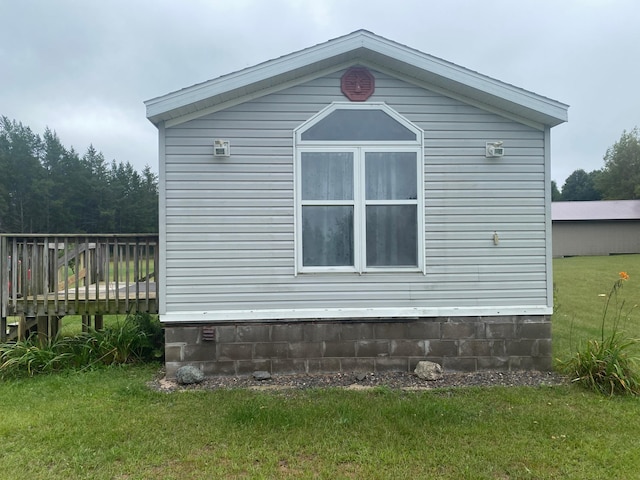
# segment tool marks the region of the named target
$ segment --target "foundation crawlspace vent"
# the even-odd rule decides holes
[[[202,341],[215,341],[216,337],[216,332],[215,327],[202,327]]]

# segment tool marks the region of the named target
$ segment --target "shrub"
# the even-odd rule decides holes
[[[147,314],[140,313],[132,316],[127,316],[122,324],[118,324],[100,331],[91,332],[95,340],[100,362],[106,364],[118,364],[139,361],[152,361],[162,359],[164,354],[164,332],[157,318]]]
[[[640,343],[639,339],[630,338],[623,334],[620,329],[621,321],[628,319],[631,309],[624,313],[625,300],[620,301],[619,294],[624,284],[629,278],[626,272],[620,272],[619,277],[614,283],[607,297],[603,311],[601,323],[601,340],[590,340],[567,361],[561,364],[563,369],[572,377],[572,381],[596,392],[611,396],[615,394],[640,394],[640,374],[638,370],[638,359],[629,351]],[[610,317],[610,332],[606,335],[606,327]],[[610,310],[612,299],[614,303],[612,316]]]
[[[103,330],[96,330],[68,337],[58,337],[42,345],[34,335],[25,341],[0,344],[0,378],[9,378],[32,375],[70,369],[88,368],[98,365],[111,365],[127,363],[155,361],[162,359],[164,348],[164,333],[157,318],[148,314],[139,314],[132,316],[127,316],[123,322],[108,327]]]
[[[164,330],[157,316],[154,316],[147,313],[139,313],[128,318],[135,324],[137,329],[145,335],[139,339],[139,343],[136,346],[136,354],[141,361],[155,361],[164,360]]]

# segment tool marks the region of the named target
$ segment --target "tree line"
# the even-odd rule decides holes
[[[624,130],[619,140],[606,151],[603,168],[589,172],[582,169],[575,170],[566,180],[560,192],[556,183],[552,180],[552,201],[578,201],[640,199],[640,130],[636,127],[628,132]]]
[[[129,162],[105,161],[104,155],[92,146],[82,155],[63,145],[55,132],[47,128],[42,136],[36,134],[27,126],[2,116],[0,120],[0,233],[153,233],[158,231],[158,190],[157,177],[147,165],[139,174]]]

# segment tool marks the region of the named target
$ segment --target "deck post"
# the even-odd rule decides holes
[[[104,328],[104,322],[103,315],[95,315],[94,318],[94,325],[96,330],[103,330]]]
[[[8,239],[5,235],[0,238],[0,310],[1,308],[0,316],[6,323],[6,318],[8,314],[9,296],[9,262]]]
[[[1,315],[0,320],[0,343],[5,343],[7,340],[7,330],[8,326],[7,321],[7,317]]]
[[[51,339],[55,339],[57,336],[59,332],[61,324],[61,318],[63,317],[56,315],[49,317],[48,328],[49,326],[49,331],[48,331],[50,340]]]
[[[91,316],[89,315],[82,315],[82,332],[85,333],[89,331],[91,324]]]
[[[37,318],[37,333],[38,341],[41,346],[45,346],[48,340],[49,328],[49,316],[39,315]]]
[[[26,340],[28,331],[28,323],[26,318],[24,314],[20,314],[18,319],[17,338],[18,341],[22,341]]]

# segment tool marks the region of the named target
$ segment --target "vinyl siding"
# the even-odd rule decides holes
[[[341,71],[165,130],[164,145],[165,158],[166,292],[164,313],[307,308],[411,308],[547,306],[547,271],[544,132],[374,71],[377,89],[369,101],[384,102],[424,131],[426,273],[294,274],[294,235],[293,130],[333,101],[345,101],[339,90]],[[211,146],[214,137],[231,141],[231,158],[213,159]],[[501,160],[484,158],[485,141],[503,140],[506,154]],[[494,231],[500,236],[499,246],[493,243]]]

